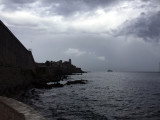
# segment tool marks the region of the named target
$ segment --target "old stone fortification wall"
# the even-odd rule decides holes
[[[19,41],[10,31],[1,21],[0,23],[0,66],[15,67],[23,68],[28,69],[34,69],[34,62],[31,52],[26,49]]]
[[[33,57],[31,52],[26,49],[19,41],[4,24],[0,21],[0,88],[7,87],[11,87],[9,86],[15,87],[19,85],[24,85],[28,83],[30,83],[31,74],[31,70],[33,73],[35,69],[35,65]]]
[[[7,67],[2,67],[1,65],[0,70],[0,94],[6,94],[8,92],[12,92],[17,91],[21,89],[25,89],[25,87],[31,83],[33,79],[32,72],[30,71],[24,70],[26,71],[19,69],[21,68]]]
[[[43,117],[35,111],[35,110],[28,106],[20,102],[13,99],[4,97],[0,97],[0,120],[45,120],[45,118]]]

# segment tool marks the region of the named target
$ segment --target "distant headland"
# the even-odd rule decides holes
[[[31,51],[27,50],[23,45],[14,35],[5,25],[1,20],[0,23],[0,71],[0,94],[6,94],[12,91],[12,92],[18,90],[27,88],[29,86],[50,81],[58,82],[60,80],[66,75],[69,75],[75,73],[83,73],[85,72],[80,69],[82,68],[78,68],[74,65],[72,65],[72,62],[70,58],[69,61],[64,61],[64,62],[61,60],[56,62],[54,61],[47,61],[44,63],[37,63],[35,62]]]

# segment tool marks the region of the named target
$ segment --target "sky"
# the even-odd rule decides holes
[[[106,71],[107,69],[111,69],[115,71],[159,71],[160,53],[160,0],[0,0],[0,18],[26,48],[31,50],[36,62],[45,62],[46,60],[55,61],[61,60],[65,61],[71,58],[73,64],[87,71]]]

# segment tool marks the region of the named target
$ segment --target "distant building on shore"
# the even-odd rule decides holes
[[[56,61],[58,62],[52,61],[47,61],[44,63],[36,63],[37,67],[43,69],[50,69],[51,72],[51,69],[54,74],[53,70],[61,70],[62,74],[66,75],[74,73],[83,73],[85,72],[80,69],[82,68],[79,68],[74,65],[73,66],[70,58],[69,61],[65,61],[63,62],[62,60]]]

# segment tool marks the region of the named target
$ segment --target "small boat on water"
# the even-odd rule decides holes
[[[109,70],[106,71],[108,72],[113,72],[113,71],[109,69]]]

